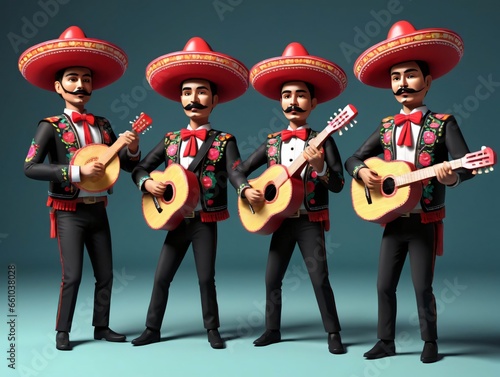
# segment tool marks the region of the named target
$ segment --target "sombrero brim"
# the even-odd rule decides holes
[[[182,82],[189,79],[202,79],[210,81],[216,84],[219,98],[219,103],[230,101],[244,94],[248,87],[248,69],[239,61],[229,56],[223,54],[212,52],[177,52],[162,56],[152,61],[146,68],[146,77],[151,87],[157,92],[163,96],[175,101],[180,102]]]
[[[304,81],[313,85],[315,89],[315,96],[318,103],[325,102],[334,98],[341,94],[345,89],[347,85],[347,77],[344,71],[336,64],[327,60],[313,56],[293,56],[287,57],[283,56],[264,60],[256,65],[250,70],[250,82],[257,91],[267,97],[275,100],[279,100],[282,86],[285,82],[296,81]]]
[[[119,79],[127,69],[128,59],[124,51],[112,44],[101,40],[93,39],[57,39],[35,45],[24,52],[20,57],[18,63],[19,69],[22,74],[31,84],[47,90],[54,91],[55,74],[60,70],[70,67],[85,67],[91,69],[93,74],[92,79],[93,89],[98,89],[106,86]]]
[[[435,79],[440,77],[452,70],[458,63],[463,55],[463,42],[460,36],[451,30],[440,29],[423,29],[413,33],[384,41],[370,48],[360,55],[354,65],[354,74],[363,83],[374,87],[391,88],[389,72],[392,66],[406,61],[421,60],[426,62],[429,66],[431,76]]]

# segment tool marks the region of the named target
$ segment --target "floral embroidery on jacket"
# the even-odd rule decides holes
[[[37,153],[39,148],[39,144],[36,144],[34,139],[32,139],[32,142],[27,155],[25,159],[25,162],[29,162],[30,161],[35,157]]]

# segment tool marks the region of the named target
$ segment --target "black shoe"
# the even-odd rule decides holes
[[[104,327],[96,326],[94,330],[94,339],[97,340],[101,340],[103,339],[110,342],[123,342],[126,340],[126,336],[115,332],[108,327]]]
[[[58,331],[56,335],[56,348],[59,350],[65,350],[63,351],[71,350],[72,348],[70,344],[69,337],[69,333],[65,331]]]
[[[158,342],[160,341],[160,331],[156,330],[153,330],[149,328],[146,328],[142,334],[139,337],[132,340],[132,344],[135,346],[140,346]]]
[[[346,353],[346,350],[342,343],[341,337],[339,332],[335,332],[333,333],[329,333],[328,338],[328,348],[330,353],[335,354],[342,354]]]
[[[225,347],[222,339],[217,329],[211,329],[207,331],[208,341],[213,349],[222,349]]]
[[[389,356],[393,356],[396,354],[394,341],[390,340],[391,341],[383,341],[381,340],[376,343],[374,347],[363,355],[365,358],[370,359],[374,359],[383,358]]]
[[[438,361],[438,347],[436,342],[434,341],[425,341],[424,345],[420,360],[424,363],[433,363],[437,361]]]
[[[279,330],[266,330],[263,335],[262,335],[257,339],[253,342],[254,345],[259,347],[262,346],[267,346],[274,343],[280,342],[281,338],[281,335]]]

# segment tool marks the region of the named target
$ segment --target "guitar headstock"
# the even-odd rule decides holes
[[[484,172],[487,173],[494,170],[492,166],[496,164],[497,160],[496,154],[491,148],[483,146],[480,151],[466,154],[462,159],[462,166],[468,169],[478,170],[477,171],[479,175]]]
[[[139,116],[136,116],[135,120],[130,122],[132,125],[133,130],[137,133],[143,133],[147,131],[150,127],[152,123],[152,118],[148,115],[142,112],[141,112]]]
[[[358,113],[357,109],[353,105],[349,104],[343,108],[345,109],[339,109],[338,113],[334,113],[335,118],[331,117],[329,121],[327,122],[328,126],[327,127],[329,132],[332,133],[340,129],[339,135],[343,135],[341,129],[343,126],[346,132],[349,128],[347,125],[349,123],[351,128],[357,123],[354,119]]]

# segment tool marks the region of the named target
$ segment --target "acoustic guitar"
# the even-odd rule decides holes
[[[196,175],[192,172],[183,168],[180,164],[171,164],[163,171],[154,171],[149,174],[153,180],[166,183],[166,189],[162,197],[158,198],[149,193],[142,194],[142,208],[144,217],[148,226],[154,229],[172,230],[176,228],[183,219],[191,214],[199,201],[200,189]]]
[[[421,198],[423,186],[422,181],[435,177],[434,166],[416,170],[415,166],[411,163],[403,161],[385,161],[377,157],[366,159],[365,164],[383,178],[380,190],[368,190],[360,179],[353,179],[351,188],[352,204],[357,215],[364,220],[377,223],[384,224],[391,221],[413,209]],[[464,168],[471,170],[476,170],[479,174],[493,170],[492,166],[497,162],[496,154],[490,147],[483,147],[480,151],[466,154],[463,158],[455,160],[449,162],[453,170]]]
[[[240,219],[245,229],[251,232],[266,235],[275,232],[284,220],[297,212],[304,198],[304,188],[300,174],[307,162],[302,153],[288,168],[283,165],[273,165],[266,170],[257,178],[248,181],[250,185],[264,194],[265,201],[262,207],[255,210],[246,199],[238,198],[238,210]],[[339,109],[339,113],[334,118],[327,122],[327,127],[309,142],[319,148],[331,134],[343,128],[348,129],[347,125],[357,116],[357,110],[354,106],[349,104],[343,109]]]
[[[112,187],[116,182],[119,176],[120,170],[120,162],[117,154],[126,144],[122,135],[110,146],[103,144],[91,144],[77,150],[73,156],[71,162],[72,165],[81,166],[94,161],[99,161],[106,167],[104,176],[98,178],[82,177],[81,182],[75,182],[74,185],[81,189],[90,192],[100,192],[105,191]],[[141,113],[134,121],[131,121],[133,132],[142,133],[149,129],[152,123],[152,119],[145,113]]]

